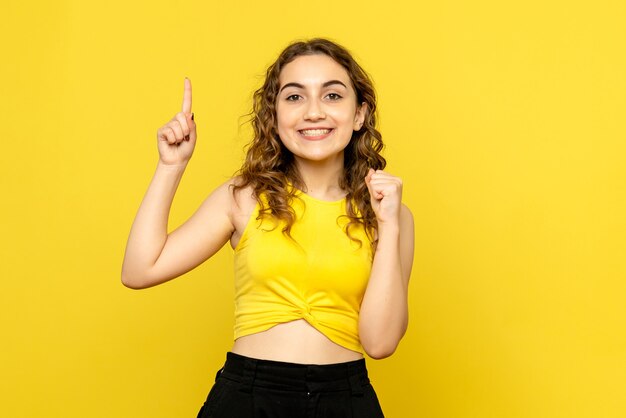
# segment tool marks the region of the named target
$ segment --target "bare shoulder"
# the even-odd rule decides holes
[[[241,186],[241,181],[239,177],[234,177],[227,180],[212,191],[208,198],[209,199],[213,199],[228,203],[230,210],[236,210],[250,204],[250,203],[255,201],[252,187],[249,185],[243,188],[235,189],[235,187]]]
[[[235,189],[235,187],[241,187],[241,179],[238,177],[233,177],[222,186],[228,187],[228,191],[231,202],[233,214],[241,213],[250,215],[254,209],[257,202],[252,185],[247,185],[244,187]]]
[[[245,229],[249,220],[257,205],[257,201],[252,186],[248,185],[242,188],[234,189],[235,186],[241,186],[241,179],[238,177],[234,177],[227,182],[231,205],[231,220],[234,227],[234,231],[231,238],[231,246],[235,248]]]

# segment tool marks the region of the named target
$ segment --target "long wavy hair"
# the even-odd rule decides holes
[[[279,76],[283,67],[300,56],[322,54],[329,56],[347,71],[356,94],[357,106],[365,102],[367,107],[364,123],[358,131],[353,131],[352,137],[344,152],[344,169],[338,185],[346,192],[346,215],[349,221],[344,229],[349,238],[360,243],[350,232],[352,228],[362,224],[374,250],[376,243],[377,220],[370,203],[370,195],[364,180],[370,168],[376,170],[385,168],[387,162],[380,154],[383,148],[382,136],[376,128],[376,96],[371,79],[345,48],[327,39],[316,38],[306,41],[298,41],[285,48],[274,63],[267,69],[264,84],[254,93],[252,110],[248,115],[255,135],[246,148],[246,158],[237,174],[239,178],[233,189],[233,193],[250,185],[260,206],[259,219],[267,216],[286,222],[282,232],[291,238],[290,231],[297,217],[290,204],[299,190],[306,191],[306,187],[297,169],[293,155],[282,143],[277,132],[276,102],[279,91]]]

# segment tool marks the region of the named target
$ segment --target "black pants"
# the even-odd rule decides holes
[[[377,418],[384,417],[376,395],[369,381],[364,359],[343,363],[324,365],[306,365],[249,358],[229,352],[224,366],[216,375],[215,383],[199,413],[197,418]]]

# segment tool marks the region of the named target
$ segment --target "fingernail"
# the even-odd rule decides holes
[[[191,119],[194,120],[194,113],[192,113]]]

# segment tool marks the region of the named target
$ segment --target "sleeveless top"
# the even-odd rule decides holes
[[[266,330],[278,324],[300,319],[305,320],[333,342],[348,349],[363,353],[358,333],[358,322],[360,306],[368,283],[373,257],[370,242],[362,225],[351,227],[350,234],[360,240],[361,244],[350,239],[344,231],[349,220],[346,216],[346,200],[332,202],[320,200],[298,191],[292,205],[297,217],[291,229],[292,240],[283,233],[284,222],[265,216],[259,219],[259,203],[255,208],[234,251],[235,285],[235,316],[234,339]]]

